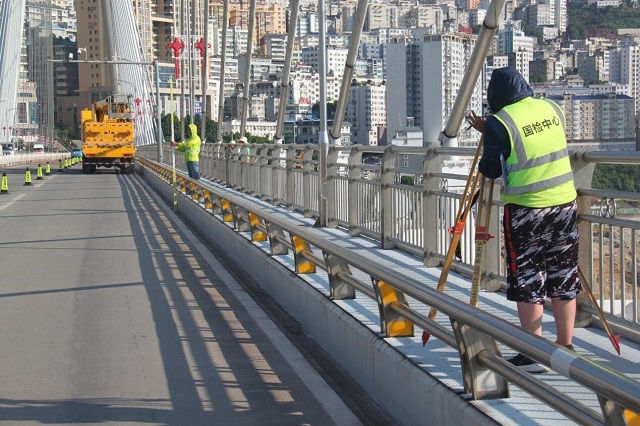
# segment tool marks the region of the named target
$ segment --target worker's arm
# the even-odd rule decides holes
[[[511,152],[511,146],[508,133],[503,125],[495,117],[490,117],[485,120],[483,128],[483,154],[478,166],[478,170],[489,179],[494,179],[499,178],[502,174],[502,163],[501,157],[507,159]]]

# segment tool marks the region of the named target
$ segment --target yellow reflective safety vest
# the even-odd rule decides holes
[[[197,128],[195,124],[188,124],[191,131],[191,136],[184,141],[176,146],[176,150],[180,152],[184,152],[186,162],[199,162],[199,154],[201,146],[201,140],[197,133]]]
[[[567,148],[564,115],[558,105],[549,100],[528,97],[501,109],[495,116],[506,128],[510,136],[511,152],[508,158],[502,159],[503,175],[503,183],[502,198],[505,204],[515,204],[533,208],[541,208],[565,204],[574,200],[577,196],[573,179],[573,174]]]

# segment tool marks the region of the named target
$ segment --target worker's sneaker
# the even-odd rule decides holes
[[[525,371],[531,373],[544,373],[549,371],[549,368],[521,354],[515,356],[507,360],[507,361]]]

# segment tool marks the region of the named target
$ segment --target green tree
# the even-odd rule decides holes
[[[164,137],[164,140],[168,142],[171,138],[171,114],[165,114],[161,119],[162,132]],[[173,119],[174,133],[174,137],[175,139],[179,138],[180,134],[180,122],[179,118],[174,115]]]
[[[584,30],[593,29],[609,29],[632,28],[640,28],[640,9],[634,8],[627,4],[623,3],[618,7],[611,7],[597,8],[596,4],[591,5],[571,6],[568,10],[568,19],[567,36],[571,39],[584,39]]]
[[[328,102],[327,105],[327,118],[330,119],[334,118],[337,107],[337,101],[333,101],[335,102]],[[319,103],[317,103],[312,106],[312,115],[315,117],[319,117],[320,115],[319,107]]]
[[[530,73],[530,82],[533,83],[543,83],[547,81],[547,79],[545,75],[540,73]]]
[[[633,165],[597,164],[594,172],[592,184],[593,188],[619,191],[640,192],[640,167]],[[629,202],[629,204],[636,205],[640,204],[636,202]]]
[[[204,140],[211,143],[216,141],[217,133],[217,123],[206,116],[205,125],[205,136]],[[201,126],[202,115],[198,115],[195,118],[194,123],[200,130]],[[202,139],[202,135],[201,136]]]
[[[204,139],[200,134],[201,124],[201,115],[197,115],[193,121],[197,128],[200,138],[210,143],[215,142],[217,134],[217,123],[209,118],[206,118],[205,129],[205,135]],[[181,129],[183,120],[186,127],[190,122],[190,116],[188,115],[181,120],[174,116],[174,131],[176,141],[181,140]],[[170,127],[171,129],[170,120],[171,116],[168,114],[162,118],[162,127],[165,140],[169,140],[170,136]]]
[[[566,38],[570,40],[586,39],[584,26],[580,23],[570,23],[567,25]]]

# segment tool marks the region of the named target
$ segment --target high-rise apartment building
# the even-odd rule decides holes
[[[446,19],[441,5],[429,5],[415,4],[408,2],[398,2],[394,3],[381,2],[369,4],[363,28],[367,31],[383,28],[431,28],[433,33],[442,30],[444,20]]]
[[[476,36],[463,34],[445,34],[435,35],[423,34],[415,30],[413,39],[403,38],[394,40],[387,46],[387,86],[394,89],[387,92],[387,136],[395,134],[398,129],[405,126],[408,118],[412,118],[413,123],[423,130],[424,146],[429,146],[438,143],[438,138],[448,121],[476,40]],[[475,111],[481,111],[482,101],[481,83],[479,79],[474,88],[469,107]],[[462,131],[458,139],[459,146],[469,146],[477,144],[477,135]]]
[[[273,4],[268,6],[263,2],[259,2],[256,6],[253,37],[254,45],[258,45],[259,41],[267,34],[285,34],[287,26],[287,17],[285,8],[277,4]],[[229,18],[228,25],[233,25],[248,29],[249,25],[250,5],[250,1],[243,2],[234,2],[230,3],[228,12]],[[211,4],[210,12],[212,20],[216,21],[220,28],[224,26],[223,19],[223,3],[221,1]]]
[[[351,122],[351,137],[352,143],[370,146],[377,146],[383,129],[386,127],[386,85],[371,83],[351,85],[345,113],[345,121]]]
[[[513,66],[529,81],[529,62],[533,60],[533,56],[535,41],[534,37],[526,36],[520,28],[520,23],[509,23],[504,29],[498,31],[497,36],[498,54],[509,56],[509,65]]]
[[[624,38],[621,44],[610,51],[610,70],[609,81],[627,85],[629,88],[629,95],[635,99],[635,109],[636,115],[640,110],[640,43],[633,37]]]
[[[338,78],[342,77],[348,53],[348,49],[337,49],[327,48],[326,52],[327,70],[328,74]],[[310,47],[302,49],[301,56],[301,61],[310,66],[313,72],[319,73],[320,67],[320,52],[318,47]]]

